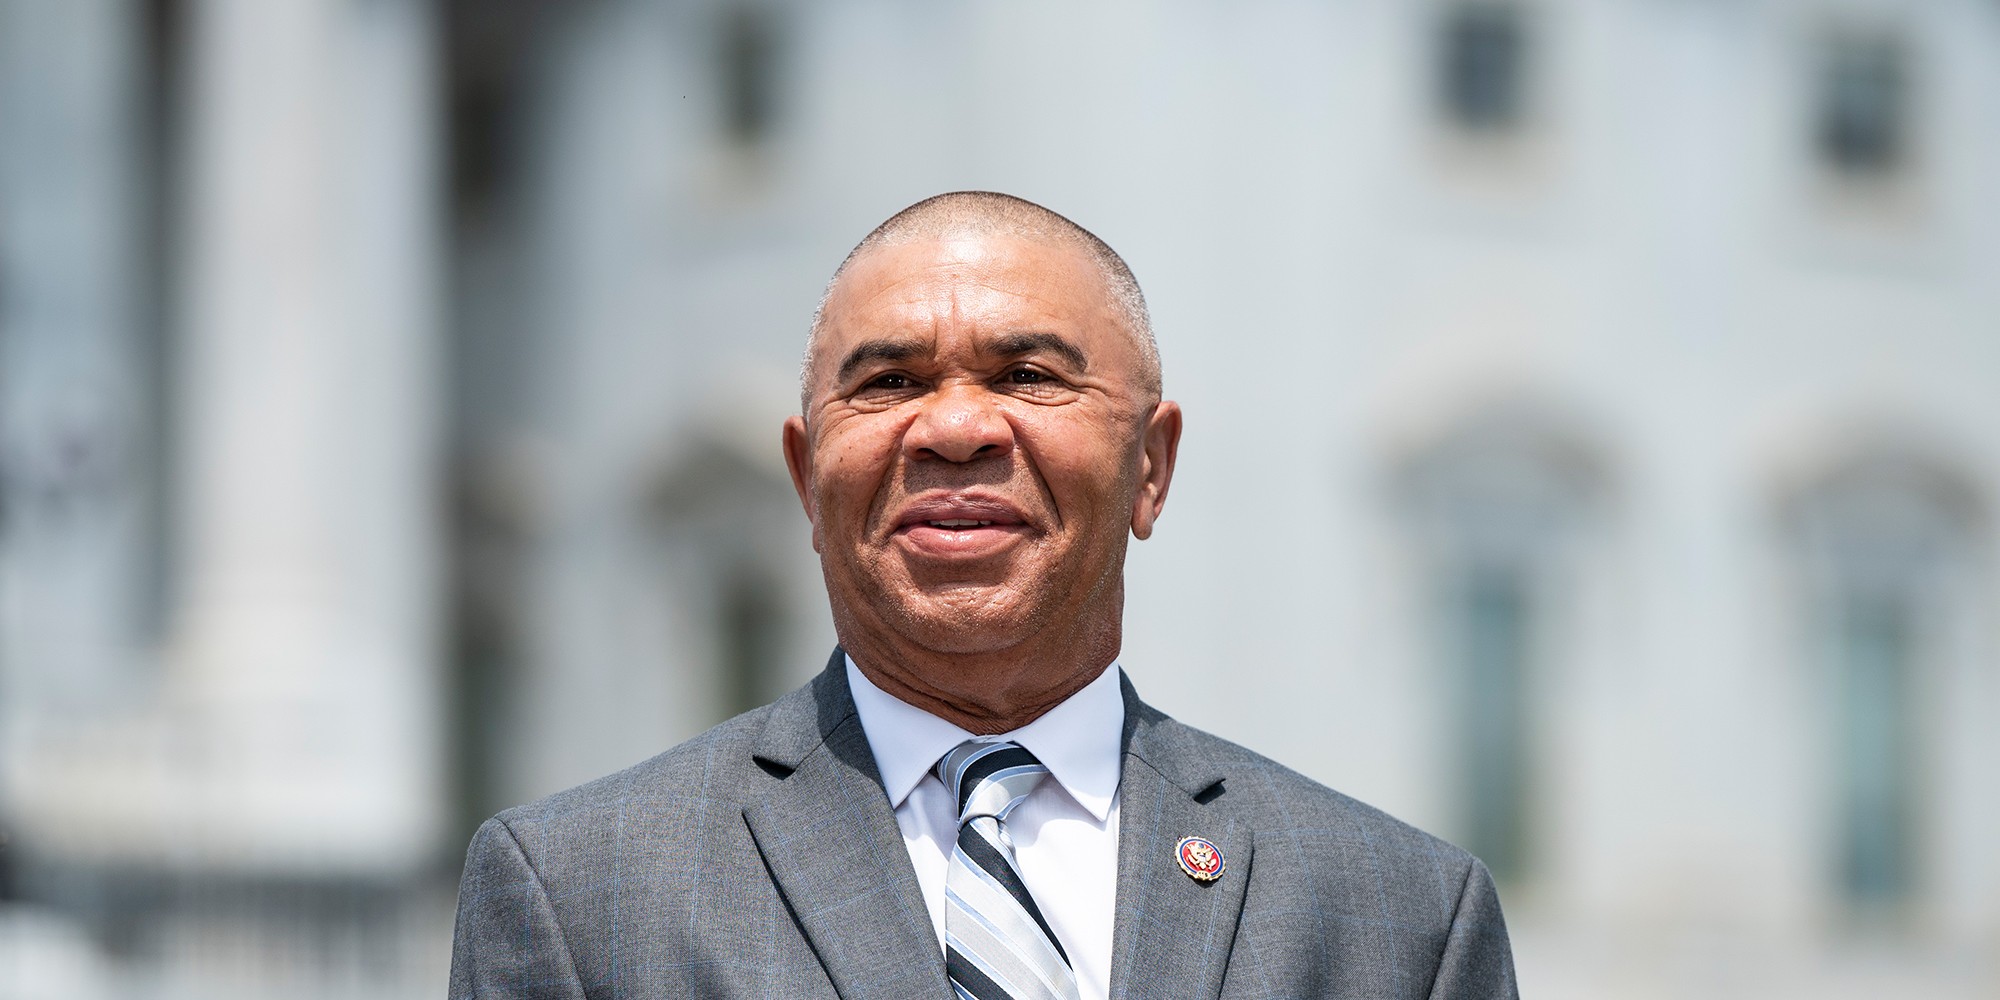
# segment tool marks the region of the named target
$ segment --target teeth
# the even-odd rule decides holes
[[[987,521],[964,519],[949,519],[928,522],[934,527],[953,528],[981,526],[989,526],[993,522]]]

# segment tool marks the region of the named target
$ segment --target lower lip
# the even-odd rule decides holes
[[[992,555],[1011,545],[1026,529],[1021,525],[994,525],[964,528],[948,528],[919,524],[900,529],[896,535],[919,554],[939,558],[968,559]]]

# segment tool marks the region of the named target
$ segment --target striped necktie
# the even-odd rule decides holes
[[[1075,976],[1066,955],[1019,875],[1012,843],[1004,827],[1006,817],[1050,771],[1018,743],[972,739],[950,752],[937,764],[937,774],[959,805],[959,831],[946,879],[946,968],[957,996],[966,1000],[1077,1000]]]

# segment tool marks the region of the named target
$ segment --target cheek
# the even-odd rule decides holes
[[[823,432],[815,453],[815,491],[822,518],[834,524],[850,523],[865,516],[896,453],[894,428],[874,421],[849,420]]]
[[[1122,436],[1111,436],[1094,426],[1068,428],[1071,433],[1048,436],[1035,461],[1064,515],[1115,520],[1122,531],[1134,479],[1135,453]]]

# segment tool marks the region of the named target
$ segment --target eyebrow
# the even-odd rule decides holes
[[[1003,357],[1016,357],[1040,350],[1056,354],[1078,369],[1088,369],[1088,363],[1083,351],[1066,338],[1051,332],[1021,332],[1002,335],[993,339],[986,348],[989,353]],[[903,362],[925,354],[929,349],[926,345],[907,340],[875,339],[858,344],[843,357],[838,369],[837,381],[845,382],[859,370],[874,361]]]
[[[858,370],[871,362],[882,361],[897,362],[906,361],[925,353],[926,348],[913,341],[878,339],[863,342],[849,351],[840,364],[836,381],[845,382]]]
[[[1015,357],[1041,350],[1056,354],[1078,369],[1088,369],[1088,363],[1083,351],[1067,339],[1057,334],[1048,332],[1023,332],[1006,334],[994,339],[989,348],[992,353],[1005,357]]]

